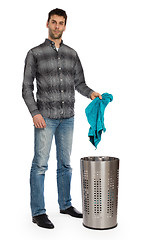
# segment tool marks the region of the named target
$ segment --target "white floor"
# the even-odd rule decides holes
[[[18,219],[10,215],[5,219],[7,223],[1,231],[2,237],[1,239],[8,239],[12,237],[14,239],[36,239],[34,240],[44,239],[42,240],[49,239],[76,239],[78,238],[86,240],[87,239],[119,239],[125,238],[123,239],[134,237],[138,235],[142,237],[138,239],[143,239],[143,233],[142,226],[135,222],[134,219],[127,219],[126,215],[123,219],[119,219],[119,223],[117,227],[111,230],[107,230],[103,231],[87,229],[82,224],[82,220],[78,219],[71,218],[70,216],[61,215],[55,212],[50,212],[50,218],[53,222],[55,224],[55,228],[51,230],[47,229],[40,228],[36,225],[32,223],[30,218],[28,214],[21,214],[17,215]]]

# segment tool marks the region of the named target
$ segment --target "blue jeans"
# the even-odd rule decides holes
[[[30,179],[31,197],[31,206],[32,216],[35,216],[46,213],[44,197],[44,185],[45,173],[48,168],[48,162],[53,136],[55,136],[56,149],[57,155],[57,180],[58,196],[58,200],[59,206],[61,210],[65,210],[71,206],[71,200],[70,189],[71,181],[72,169],[70,165],[70,158],[72,146],[73,131],[74,123],[74,117],[66,119],[54,119],[44,118],[46,123],[46,128],[41,129],[39,128],[35,128],[35,151],[31,169]]]

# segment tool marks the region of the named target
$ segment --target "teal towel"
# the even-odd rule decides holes
[[[90,142],[97,148],[98,143],[101,141],[101,135],[103,130],[105,133],[106,129],[104,123],[104,113],[105,109],[109,102],[110,102],[113,100],[113,96],[111,94],[105,93],[103,94],[102,95],[102,99],[101,101],[98,97],[93,100],[87,107],[85,110],[85,111],[87,118],[88,121],[90,125],[90,127],[88,135],[90,138]]]

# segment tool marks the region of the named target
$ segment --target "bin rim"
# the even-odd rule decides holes
[[[81,161],[119,161],[119,158],[115,157],[107,156],[89,156],[81,158]]]

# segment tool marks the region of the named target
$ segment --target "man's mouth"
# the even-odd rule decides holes
[[[54,30],[54,34],[55,33],[57,34],[61,32],[57,30]]]

